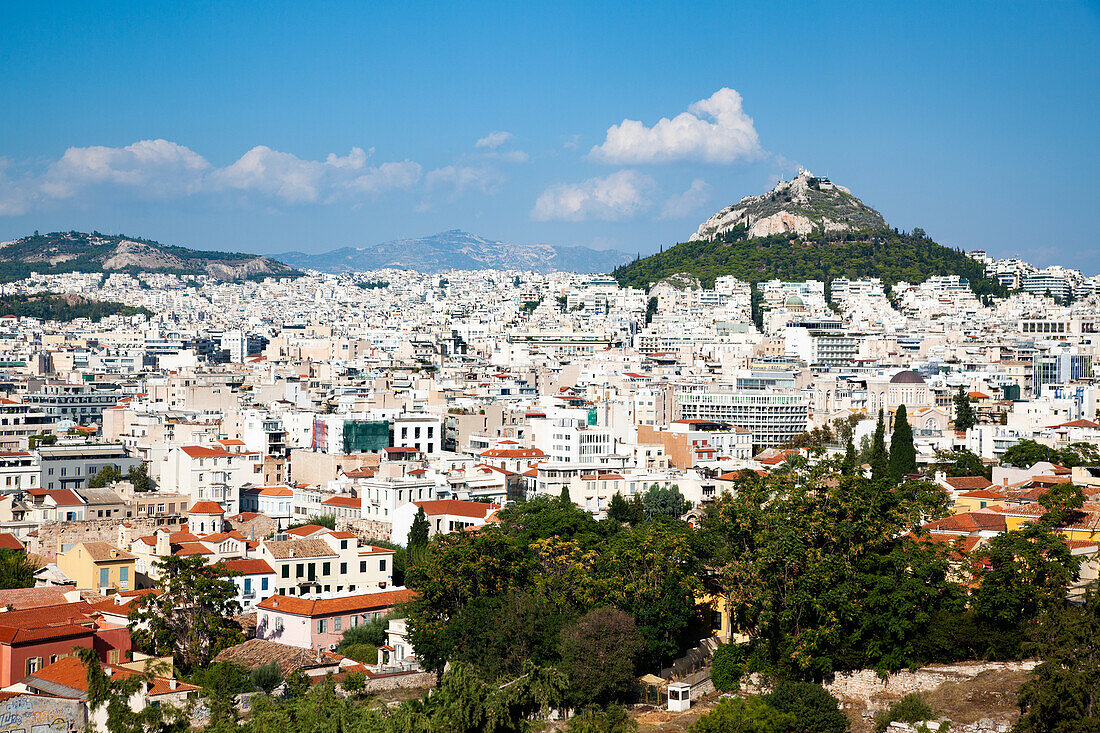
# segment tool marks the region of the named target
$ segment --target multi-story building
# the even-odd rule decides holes
[[[393,550],[370,546],[361,546],[353,533],[319,531],[311,536],[282,540],[269,540],[260,545],[259,556],[271,566],[276,574],[274,592],[283,595],[300,596],[310,594],[327,594],[383,588],[392,586],[392,564]]]
[[[791,392],[720,392],[707,390],[678,391],[677,398],[681,420],[703,420],[729,424],[752,431],[754,448],[779,446],[808,429],[808,401],[803,394]]]

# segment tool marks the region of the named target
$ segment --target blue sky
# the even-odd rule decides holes
[[[762,192],[801,165],[842,183],[901,228],[922,227],[940,243],[1100,271],[1096,172],[1100,165],[1100,12],[1096,3],[1051,2],[837,3],[195,3],[6,4],[0,18],[0,239],[56,229],[119,231],[192,247],[257,251],[315,251],[460,228],[500,240],[611,247],[644,254],[687,237],[707,215],[745,195]]]

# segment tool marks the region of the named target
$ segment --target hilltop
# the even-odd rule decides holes
[[[206,275],[221,280],[235,280],[295,276],[300,274],[291,267],[270,258],[250,254],[192,250],[136,237],[69,231],[32,235],[0,244],[0,281],[12,281],[25,278],[32,272],[51,274],[70,272],[156,272],[183,275]]]
[[[689,241],[709,240],[743,226],[747,231],[747,239],[791,232],[805,237],[818,228],[827,234],[857,230],[874,230],[887,228],[884,216],[851,194],[849,189],[833,183],[827,178],[816,177],[808,171],[802,169],[792,181],[781,181],[768,193],[757,196],[746,196],[736,203],[726,207],[703,222]]]
[[[317,254],[289,252],[276,255],[279,259],[299,268],[331,272],[363,271],[388,268],[407,269],[430,273],[452,270],[513,269],[545,272],[557,270],[585,272],[607,272],[628,260],[629,256],[619,251],[539,244],[516,244],[490,240],[462,230],[455,229],[424,237],[393,240],[368,247],[346,247]]]
[[[765,195],[746,197],[709,217],[687,241],[618,268],[612,273],[620,284],[644,288],[678,273],[694,277],[707,287],[719,276],[730,275],[752,283],[770,279],[796,280],[817,279],[827,283],[837,277],[857,278],[880,277],[887,285],[900,281],[921,282],[932,276],[957,275],[967,278],[977,294],[1002,294],[1003,286],[985,278],[984,267],[960,251],[935,243],[919,228],[908,234],[889,227],[881,214],[855,197],[848,189],[802,170],[794,180],[781,183]]]

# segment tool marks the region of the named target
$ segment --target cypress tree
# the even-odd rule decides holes
[[[870,461],[871,469],[871,477],[873,481],[879,481],[888,477],[889,469],[889,461],[885,444],[885,435],[884,412],[880,407],[877,425],[872,440]]]
[[[632,511],[630,505],[621,494],[620,492],[616,492],[612,498],[607,513],[608,518],[614,521],[621,522],[630,522],[632,518]]]
[[[569,490],[568,485],[563,485],[563,487],[560,496],[560,500],[563,505],[572,507],[573,503],[571,499]]]
[[[955,431],[965,431],[972,427],[976,424],[976,417],[968,395],[961,385],[953,399],[955,410],[954,425]]]
[[[407,540],[407,548],[410,549],[422,548],[428,546],[430,526],[423,507],[420,507],[415,516],[410,529]]]
[[[857,469],[858,461],[853,440],[851,435],[848,436],[845,453],[842,464],[842,473],[845,475],[853,475]]]
[[[916,454],[912,431],[907,419],[906,406],[900,405],[896,414],[894,429],[890,446],[889,463],[890,475],[898,483],[906,475],[916,470]]]

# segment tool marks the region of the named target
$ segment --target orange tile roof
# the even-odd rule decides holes
[[[426,515],[432,516],[445,515],[463,516],[473,518],[484,519],[491,511],[500,508],[494,505],[477,502],[448,499],[444,500],[418,501],[413,503],[417,506],[424,509]]]
[[[189,514],[202,514],[206,515],[225,514],[224,508],[216,502],[210,501],[198,501],[186,512]]]
[[[273,595],[257,604],[258,608],[292,615],[313,617],[333,615],[389,608],[411,599],[415,595],[415,591],[408,589],[381,591],[324,599],[310,599],[292,596]]]
[[[265,560],[252,558],[242,559],[226,560],[222,563],[227,569],[239,572],[243,575],[270,574],[276,573]]]

